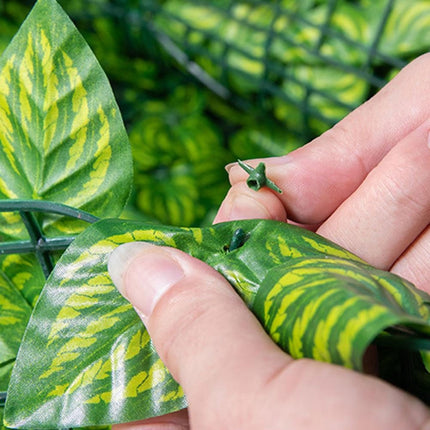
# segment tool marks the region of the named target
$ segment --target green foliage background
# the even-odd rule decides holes
[[[110,79],[130,136],[135,160],[135,178],[134,193],[126,212],[127,217],[156,220],[164,224],[189,226],[208,225],[229,186],[223,166],[232,160],[280,155],[302,145],[328,128],[373,94],[405,64],[430,48],[430,2],[426,0],[310,0],[248,1],[116,0],[61,0],[61,4],[90,45]],[[4,49],[33,5],[34,1],[0,0],[0,53]]]

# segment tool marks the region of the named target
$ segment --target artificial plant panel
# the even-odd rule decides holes
[[[213,123],[203,112],[205,97],[196,89],[188,85],[177,85],[167,100],[152,100],[140,103],[142,117],[136,120],[130,130],[130,139],[133,151],[135,171],[136,206],[141,212],[156,219],[162,223],[171,225],[190,226],[198,225],[207,220],[208,213],[214,212],[221,202],[228,188],[224,167],[229,160],[227,151],[223,148],[221,135]]]

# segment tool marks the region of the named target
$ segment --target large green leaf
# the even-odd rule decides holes
[[[54,0],[39,0],[0,59],[0,199],[43,199],[65,204],[107,217],[120,215],[129,193],[132,176],[131,153],[127,137],[118,108],[106,77],[91,51],[71,21]],[[9,363],[17,353],[19,342],[31,310],[43,286],[45,278],[34,255],[13,255],[0,255],[0,367],[5,354]],[[87,223],[74,219],[38,214],[46,235],[69,235],[81,232]],[[12,212],[1,212],[0,217],[0,241],[29,239],[20,215]],[[11,365],[1,368],[2,380],[7,380]]]
[[[413,57],[421,52],[423,53],[428,51],[430,44],[430,35],[428,31],[430,23],[430,3],[426,0],[416,0],[412,2],[405,0],[399,0],[393,3],[393,7],[383,30],[379,50],[385,54],[404,57],[403,58]],[[377,0],[374,5],[381,10],[386,6],[382,0]],[[371,0],[366,0],[369,4]]]
[[[32,309],[12,282],[0,272],[0,391],[6,391],[8,384],[10,375],[15,358],[17,354],[22,337]]]
[[[119,215],[128,196],[132,177],[131,155],[127,137],[118,108],[108,81],[99,64],[84,40],[68,17],[54,0],[39,0],[18,32],[0,59],[0,199],[41,199],[61,203],[107,217]],[[62,219],[52,223],[50,230],[55,233],[74,233],[84,225]],[[9,224],[8,219],[4,218],[1,223]]]
[[[0,275],[9,280],[21,297],[20,300],[24,299],[32,307],[34,306],[46,279],[34,254],[10,254],[3,256],[0,260]]]
[[[45,281],[43,274],[38,266],[34,255],[20,255],[14,254],[3,256],[0,260],[0,392],[4,392],[7,390],[10,377],[20,344],[23,335],[32,310],[31,304],[34,304],[40,292]]]
[[[260,158],[281,156],[298,148],[302,143],[293,135],[289,135],[283,126],[282,127],[272,121],[265,123],[245,126],[233,135],[229,143],[231,149],[236,159],[244,160],[254,158]]]
[[[295,357],[305,356],[359,369],[364,351],[377,335],[393,325],[404,327],[426,336],[429,332],[428,296],[394,275],[374,269],[352,254],[315,234],[291,225],[267,220],[235,221],[201,229],[168,227],[120,220],[107,220],[94,224],[78,237],[64,254],[47,283],[28,325],[11,380],[6,408],[6,421],[9,426],[21,428],[41,428],[83,426],[131,421],[173,411],[186,406],[182,391],[161,363],[140,320],[132,308],[117,291],[110,280],[106,266],[109,253],[121,243],[140,240],[179,248],[211,265],[229,280],[251,309],[257,314],[272,338]],[[230,242],[239,228],[243,229],[244,239],[235,250]]]

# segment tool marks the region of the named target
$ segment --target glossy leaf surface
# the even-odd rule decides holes
[[[86,43],[68,17],[54,0],[39,0],[0,59],[0,163],[2,167],[0,177],[0,199],[43,199],[82,209],[93,214],[107,217],[119,215],[128,196],[132,176],[131,155],[127,137],[118,108],[106,76]],[[75,233],[77,229],[76,222],[65,220],[52,222],[51,231],[55,233]],[[2,219],[2,223],[10,224],[7,219]]]
[[[393,325],[403,325],[423,333],[429,333],[428,296],[396,276],[372,268],[357,257],[315,234],[287,224],[264,220],[235,221],[201,229],[176,228],[119,220],[106,220],[95,224],[76,239],[63,256],[45,287],[28,326],[13,374],[6,407],[7,424],[14,427],[33,428],[68,427],[131,421],[177,410],[186,405],[182,391],[161,363],[142,324],[132,308],[115,289],[109,277],[106,266],[109,253],[119,244],[131,241],[146,241],[179,248],[214,267],[231,283],[252,310],[256,313],[274,340],[295,357],[304,356],[360,369],[363,352],[378,333]],[[243,230],[242,241],[230,252],[231,242],[239,227]]]

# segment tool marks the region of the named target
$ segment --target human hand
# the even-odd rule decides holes
[[[260,430],[292,428],[296,430],[323,429],[354,429],[430,430],[430,417],[427,407],[414,398],[376,378],[337,366],[306,359],[294,360],[278,348],[265,333],[257,320],[223,277],[204,263],[176,249],[138,242],[133,242],[118,247],[111,257],[109,264],[111,276],[118,288],[133,305],[145,324],[161,358],[183,388],[189,403],[189,410],[137,423],[116,426],[116,429],[177,430],[190,428],[194,430]]]
[[[263,188],[257,192],[248,189],[245,182],[247,175],[238,165],[229,166],[229,175],[232,186],[217,215],[216,222],[244,218],[270,218],[285,221],[289,219],[302,224],[311,224],[318,233],[351,251],[378,268],[391,271],[411,281],[419,288],[430,291],[430,227],[430,149],[429,142],[430,120],[430,53],[414,61],[375,96],[340,122],[332,129],[302,148],[283,157],[265,159],[267,176],[284,191],[281,195]],[[262,160],[254,160],[254,165]]]
[[[412,397],[378,379],[335,366],[305,359],[293,360],[273,343],[224,278],[208,266],[178,250],[137,243],[120,246],[111,259],[110,272],[120,290],[129,299],[143,319],[162,359],[184,389],[189,402],[189,410],[163,417],[117,427],[125,429],[219,429],[379,429],[381,428],[430,430],[430,417],[427,407]],[[343,245],[378,267],[395,271],[423,288],[429,282],[430,271],[423,262],[430,251],[428,225],[430,197],[426,191],[430,179],[428,138],[430,57],[426,55],[410,65],[380,93],[340,123],[332,130],[302,149],[279,159],[265,160],[268,176],[285,191],[280,197],[269,190],[251,191],[245,185],[246,174],[234,166],[230,171],[232,187],[217,216],[217,221],[255,217],[285,220],[289,218],[303,224],[315,224],[319,233]],[[145,278],[145,289],[141,288],[141,279]]]

